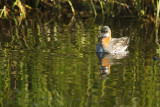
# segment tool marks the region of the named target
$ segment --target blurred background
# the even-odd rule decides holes
[[[81,107],[151,107],[160,107],[160,45],[159,20],[160,0],[76,0],[0,0],[0,106],[3,107]],[[98,35],[100,34],[101,27],[105,25],[110,26],[112,33],[112,37],[130,37],[130,41],[128,49],[129,55],[123,58],[118,58],[106,57],[100,58],[96,56],[95,48],[99,41]],[[102,64],[109,66],[110,73],[101,72],[101,68]]]

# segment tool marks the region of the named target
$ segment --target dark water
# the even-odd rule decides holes
[[[106,19],[104,20],[100,17],[95,20],[91,18],[58,19],[54,18],[35,18],[15,23],[11,23],[1,22],[0,37],[0,103],[1,107],[160,107],[160,60],[155,58],[160,57],[158,42],[160,44],[158,30],[153,26],[155,25],[135,20],[137,19]],[[104,25],[109,25],[112,31],[112,37],[116,37],[129,36],[131,39],[128,50],[129,54],[126,58],[119,58],[105,57],[101,60],[97,58],[95,51],[96,44],[99,42],[97,37],[100,33],[100,28]],[[102,63],[109,68],[110,73],[108,74],[100,72]]]

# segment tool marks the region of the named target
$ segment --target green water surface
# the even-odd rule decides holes
[[[158,43],[158,29],[155,29],[154,25],[132,19],[115,19],[117,18],[109,19],[101,19],[101,17],[95,19],[91,18],[67,18],[61,19],[47,18],[41,19],[36,17],[10,25],[9,22],[1,24],[0,35],[0,106],[3,107],[160,107],[160,60],[153,60],[154,57],[160,57],[158,51],[159,48]],[[112,37],[120,37],[127,36],[131,38],[128,49],[129,54],[127,57],[116,60],[110,65],[110,74],[106,75],[106,78],[102,78],[100,74],[100,59],[97,58],[95,51],[95,47],[99,40],[98,35],[100,34],[100,30],[103,25],[109,25],[112,31]]]

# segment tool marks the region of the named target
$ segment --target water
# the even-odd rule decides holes
[[[0,103],[1,107],[69,107],[118,107],[122,106],[129,107],[160,107],[160,60],[153,60],[154,57],[159,57],[157,49],[159,49],[156,37],[157,32],[155,30],[154,25],[132,19],[108,19],[102,20],[100,16],[95,20],[92,18],[72,18],[57,19],[53,17],[34,18],[36,17],[21,22],[17,21],[18,24],[2,22],[1,21],[0,44]],[[106,57],[103,59],[98,59],[95,52],[95,48],[98,41],[97,37],[100,33],[100,29],[102,25],[107,25],[111,27],[113,37],[129,36],[131,39],[128,50],[130,54],[126,57],[117,59],[117,58]],[[110,71],[109,75],[101,72],[100,73],[102,62],[106,65],[111,67],[106,69]]]

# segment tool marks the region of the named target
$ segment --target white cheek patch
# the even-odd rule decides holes
[[[109,37],[109,33],[107,33],[103,36],[105,37]]]

